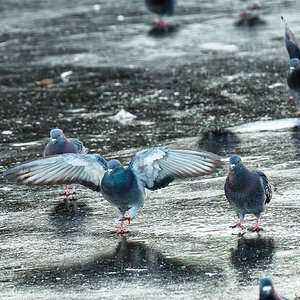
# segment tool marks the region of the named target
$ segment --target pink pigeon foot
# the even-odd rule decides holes
[[[261,6],[257,3],[254,3],[252,7],[253,10],[258,9],[260,9]]]
[[[249,229],[248,230],[252,232],[254,232],[257,231],[255,232],[263,231],[263,228],[261,227],[259,227],[258,223],[258,219],[256,222],[256,225],[253,227]]]
[[[170,23],[165,21],[161,18],[159,18],[158,21],[155,22],[155,25],[160,28],[163,29],[167,29],[172,27],[174,26]]]
[[[300,118],[300,109],[298,113],[297,112],[297,117]]]
[[[70,195],[77,194],[76,190],[75,192],[75,187],[74,185],[71,191],[70,192],[67,186],[66,184],[65,188],[65,192],[64,192],[59,195],[66,195],[68,197]]]
[[[234,228],[239,227],[242,229],[246,229],[245,228],[242,224],[243,219],[240,219],[240,221],[234,225],[232,226],[230,226],[230,228]]]
[[[119,229],[115,231],[112,231],[112,233],[121,234],[128,233],[128,232],[123,226],[123,222],[122,220],[119,228]]]

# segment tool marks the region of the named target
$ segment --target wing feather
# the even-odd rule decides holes
[[[164,147],[159,147],[138,152],[131,161],[128,168],[131,168],[136,175],[144,184],[146,188],[153,190],[167,186],[172,181],[177,178],[187,178],[200,176],[210,174],[223,166],[223,163],[220,157],[214,154],[210,153],[187,150],[174,150]]]
[[[19,184],[32,185],[42,185],[65,184],[81,184],[99,192],[102,178],[107,170],[107,163],[104,159],[97,155],[67,153],[65,154],[43,158],[14,166],[13,168],[9,169],[4,172],[4,178],[9,181],[15,182]]]
[[[283,17],[281,17],[283,21],[285,24],[285,39],[286,47],[290,57],[290,59],[295,58],[296,58],[300,59],[300,50],[296,39],[295,36],[289,27],[287,23]]]

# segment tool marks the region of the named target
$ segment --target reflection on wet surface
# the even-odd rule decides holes
[[[292,300],[300,292],[299,233],[300,195],[299,171],[300,133],[295,120],[296,106],[286,87],[288,57],[283,40],[283,25],[279,15],[285,15],[296,36],[300,36],[299,13],[293,0],[273,0],[264,2],[259,17],[266,24],[254,26],[234,26],[241,13],[241,2],[228,0],[206,1],[179,1],[172,21],[176,29],[169,33],[152,31],[154,16],[147,11],[141,0],[100,1],[28,1],[24,3],[14,0],[1,2],[0,37],[0,100],[3,108],[0,112],[0,171],[16,163],[40,157],[48,140],[49,128],[61,127],[67,135],[81,139],[92,153],[98,153],[107,159],[123,157],[122,163],[128,163],[133,155],[142,148],[164,145],[176,148],[204,149],[221,155],[226,162],[233,153],[239,154],[249,168],[262,170],[278,190],[260,218],[264,230],[260,236],[248,232],[241,238],[238,231],[229,228],[236,220],[236,215],[224,196],[223,187],[228,166],[215,175],[183,181],[174,181],[169,187],[153,192],[128,228],[130,232],[125,240],[109,233],[120,224],[116,213],[100,194],[78,186],[77,202],[69,206],[58,194],[63,187],[26,187],[7,184],[0,177],[0,290],[3,298],[21,299],[90,299],[109,298],[158,299],[173,298],[196,299],[254,299],[258,292],[259,278],[271,277],[278,291]],[[113,117],[123,109],[135,116],[131,122],[117,123]],[[36,88],[33,82],[52,79],[54,84]],[[254,224],[256,218],[247,215],[244,222],[247,227]]]
[[[236,249],[232,250],[231,257],[231,262],[234,267],[237,271],[238,277],[242,284],[247,284],[251,277],[253,270],[266,270],[272,262],[273,257],[275,253],[275,249],[274,242],[272,238],[265,238],[259,235],[257,237],[248,239],[243,237],[239,239]]]
[[[68,267],[64,266],[59,266],[52,269],[44,270],[31,270],[23,275],[21,284],[47,285],[52,283],[69,285],[88,284],[100,284],[108,278],[115,278],[123,281],[127,277],[150,278],[153,280],[160,280],[164,284],[170,282],[183,282],[186,280],[206,280],[211,279],[211,269],[207,268],[200,269],[201,266],[193,267],[184,265],[184,264],[165,257],[160,253],[154,250],[140,242],[135,242],[127,241],[125,237],[121,234],[119,243],[111,253],[95,257],[92,261],[79,264],[75,263]]]

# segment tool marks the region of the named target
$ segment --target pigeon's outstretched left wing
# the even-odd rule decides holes
[[[214,154],[210,153],[187,150],[174,150],[164,147],[159,147],[138,152],[131,161],[128,167],[130,169],[134,172],[138,179],[142,181],[147,189],[154,190],[165,187],[166,186],[175,179],[180,178],[184,178],[195,177],[210,174],[223,166],[223,163],[220,157]]]
[[[285,24],[285,41],[286,47],[290,57],[290,59],[295,58],[296,58],[300,59],[300,50],[296,39],[293,33],[289,27],[287,23],[283,17],[281,17]]]
[[[5,171],[4,174],[4,179],[20,184],[29,185],[43,185],[66,184],[81,184],[86,186],[93,190],[100,191],[100,184],[105,172],[107,171],[107,162],[101,157],[97,155],[92,155],[68,153],[62,155],[46,157],[17,165],[12,168]]]

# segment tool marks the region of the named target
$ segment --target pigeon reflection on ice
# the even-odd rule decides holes
[[[295,100],[298,111],[298,117],[300,117],[300,50],[296,39],[293,33],[286,22],[283,17],[281,17],[285,24],[285,42],[287,50],[289,54],[290,60],[290,69],[288,74],[287,81],[290,93],[291,93]]]
[[[231,262],[234,267],[239,275],[239,280],[242,282],[246,282],[250,279],[253,274],[253,270],[262,270],[267,269],[272,262],[274,254],[276,249],[272,238],[266,238],[259,236],[255,238],[250,238],[248,239],[244,237],[239,238],[237,244],[236,249],[232,249],[231,256]]]
[[[232,226],[232,228],[239,227],[243,229],[245,228],[242,224],[245,214],[254,214],[257,218],[256,225],[249,230],[258,232],[264,230],[258,225],[260,214],[265,210],[265,205],[271,201],[274,187],[269,183],[265,174],[258,170],[250,170],[246,167],[244,165],[241,158],[236,155],[230,156],[229,165],[229,175],[227,176],[224,188],[225,190],[225,194],[229,202],[233,207],[239,218],[239,222]]]
[[[124,168],[118,160],[113,159],[108,162],[98,155],[76,154],[70,153],[57,156],[52,156],[21,164],[5,171],[4,176],[6,180],[27,185],[40,185],[69,184],[76,183],[84,185],[95,191],[101,192],[106,200],[116,208],[120,215],[120,219],[121,223],[119,229],[114,233],[126,233],[127,231],[123,226],[123,221],[128,220],[129,223],[135,217],[138,210],[144,203],[146,196],[146,190],[155,190],[165,187],[175,179],[191,178],[210,174],[217,171],[217,169],[223,167],[223,163],[220,157],[212,153],[187,150],[175,150],[164,147],[159,147],[137,152],[128,166]],[[125,218],[125,214],[129,209],[129,216]]]
[[[198,281],[198,279],[212,283],[215,279],[217,283],[223,271],[214,266],[210,266],[202,265],[195,267],[187,265],[177,259],[167,258],[161,253],[153,249],[141,242],[131,241],[127,241],[124,235],[120,235],[120,241],[114,250],[104,254],[95,256],[92,260],[85,262],[75,262],[71,265],[66,266],[62,265],[43,270],[41,269],[31,269],[26,272],[20,277],[23,283],[33,285],[61,285],[73,286],[95,284],[103,285],[103,283],[114,278],[117,280],[135,276],[142,277],[159,279],[167,284],[171,282],[180,282],[188,280]],[[56,278],[60,278],[59,282]]]
[[[71,138],[67,139],[65,135],[61,129],[55,128],[57,129],[52,129],[50,132],[50,140],[48,144],[46,146],[43,153],[44,157],[67,153],[75,153],[84,154],[88,153],[89,149],[84,147],[82,142],[77,139]],[[75,187],[72,188],[72,191],[69,191],[67,186],[66,185],[65,190],[65,192],[61,194],[66,196],[66,200],[69,204],[70,201],[68,197],[69,195],[76,194]]]

